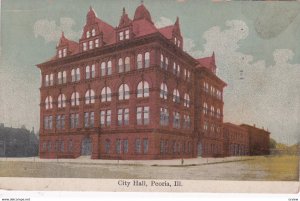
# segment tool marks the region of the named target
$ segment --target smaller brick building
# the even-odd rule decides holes
[[[248,155],[249,153],[249,134],[247,129],[238,125],[237,125],[230,123],[225,123],[223,124],[224,142],[223,148],[224,152],[224,156],[229,156]]]
[[[242,124],[241,127],[247,130],[249,137],[249,155],[268,155],[270,154],[270,150],[269,146],[270,142],[270,132],[266,130],[259,128],[258,129],[255,125],[251,126],[246,124]]]

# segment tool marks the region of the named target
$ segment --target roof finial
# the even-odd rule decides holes
[[[64,31],[62,31],[62,37],[64,37]]]
[[[92,6],[90,6],[89,9],[92,10]]]
[[[141,4],[145,3],[143,2],[145,1],[141,0]]]
[[[123,7],[123,16],[125,13],[125,7]]]

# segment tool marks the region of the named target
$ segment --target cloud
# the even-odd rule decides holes
[[[155,26],[158,28],[159,28],[167,26],[174,24],[174,22],[168,18],[162,16],[162,18],[161,16],[157,22],[155,22]]]
[[[202,57],[211,55],[214,50],[218,69],[218,75],[229,85],[225,88],[224,95],[224,120],[239,123],[247,123],[267,127],[271,130],[273,138],[288,143],[292,143],[299,139],[299,131],[300,97],[299,99],[300,89],[300,64],[291,64],[294,55],[293,51],[289,49],[276,49],[273,53],[274,65],[267,65],[264,60],[257,60],[251,55],[240,52],[240,46],[249,34],[249,29],[246,23],[240,20],[231,20],[226,22],[226,28],[222,30],[219,26],[212,27],[203,34],[203,38],[205,39],[204,50],[202,51],[197,50],[194,42],[190,39],[187,40],[186,49],[189,53],[196,57]]]
[[[73,30],[73,26],[77,23],[71,18],[65,17],[64,18],[60,18],[60,23],[58,24],[53,20],[50,21],[46,19],[42,19],[35,22],[34,27],[34,35],[36,38],[40,36],[44,38],[46,43],[52,42],[55,41],[55,42],[59,40],[59,39],[63,30],[66,36],[67,37],[71,39],[77,39],[80,37],[81,31],[77,31],[79,32]]]

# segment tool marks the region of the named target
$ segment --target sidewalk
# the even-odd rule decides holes
[[[220,163],[235,162],[247,160],[251,160],[251,156],[241,156],[221,158],[201,158],[201,157],[189,159],[184,159],[183,164],[180,163],[182,163],[181,159],[159,160],[111,160],[95,159],[97,160],[92,159],[91,160],[89,156],[81,156],[81,157],[74,159],[41,159],[37,157],[12,158],[0,158],[0,162],[3,161],[12,161],[33,162],[37,162],[60,163],[69,163],[80,164],[85,165],[83,164],[116,165],[136,165],[143,166],[141,165],[148,166],[174,166],[172,167],[181,166],[195,166],[200,165]]]

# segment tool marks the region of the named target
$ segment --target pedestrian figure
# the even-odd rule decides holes
[[[184,163],[184,159],[182,157],[181,161],[181,165],[185,164]]]

